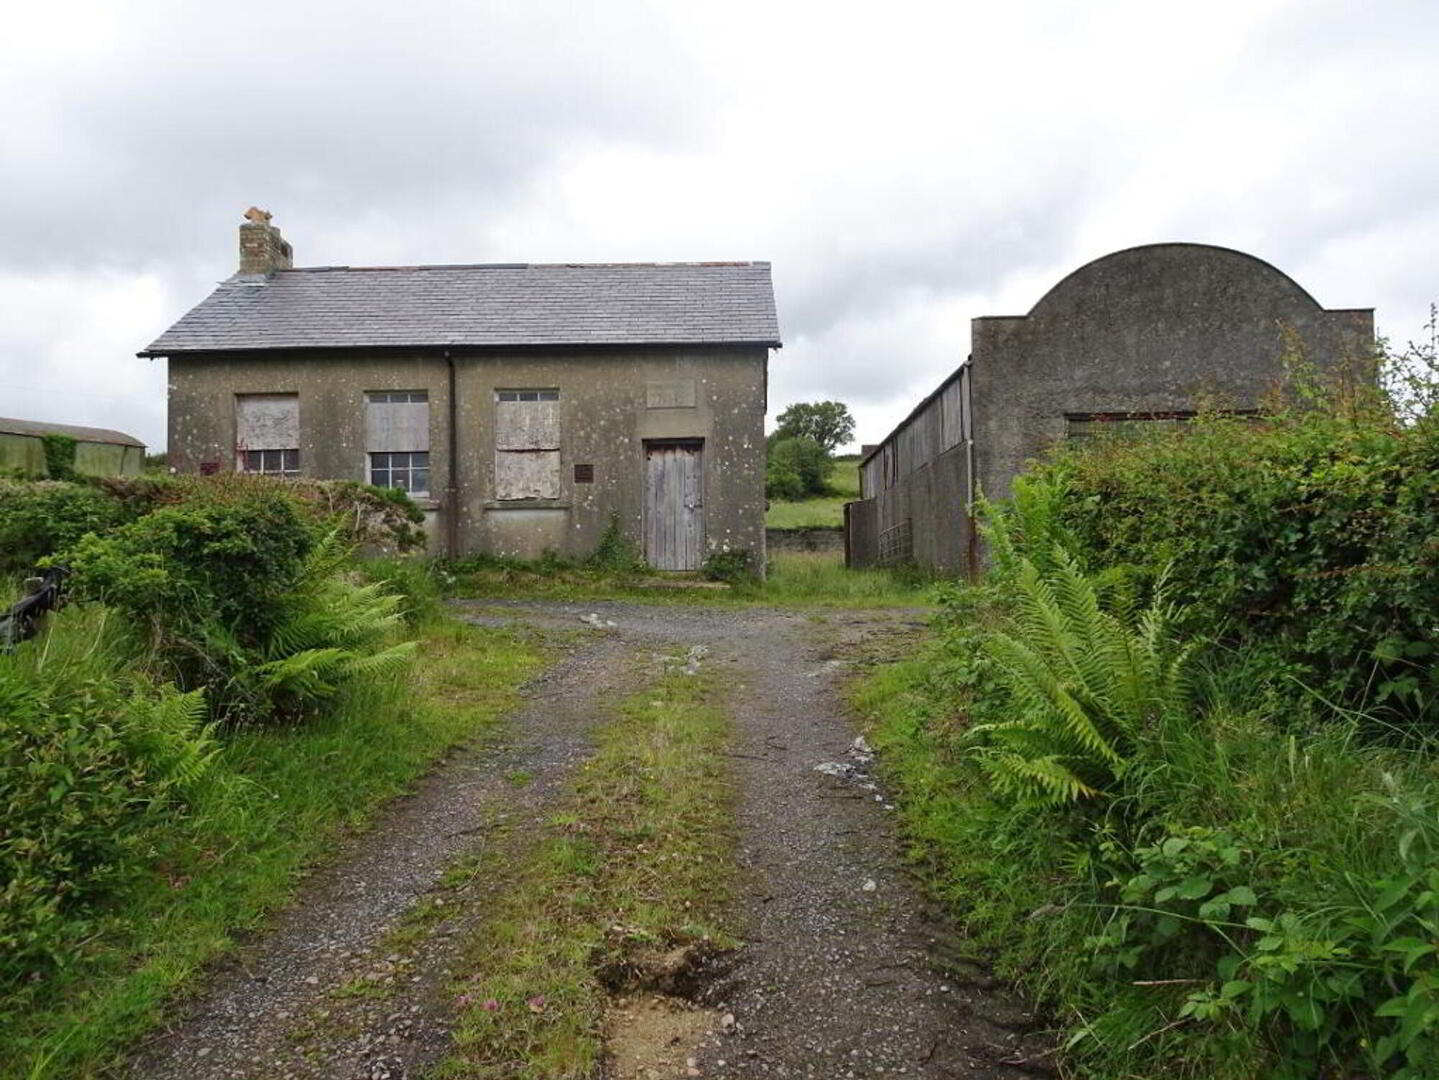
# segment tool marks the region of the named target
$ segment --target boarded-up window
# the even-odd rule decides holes
[[[560,497],[560,451],[559,392],[555,389],[535,390],[501,390],[496,392],[495,496],[497,500],[555,499]]]
[[[366,438],[368,452],[405,452],[430,451],[429,405],[426,391],[375,391],[366,395]]]
[[[236,397],[236,470],[241,471],[289,476],[299,475],[299,427],[298,394],[249,394]]]
[[[429,491],[429,405],[426,391],[374,391],[366,395],[366,443],[369,466],[369,482],[377,486],[401,489],[413,495],[427,495]]]

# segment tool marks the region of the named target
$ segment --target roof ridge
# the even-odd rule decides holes
[[[346,264],[305,267],[292,267],[274,271],[274,275],[339,271],[368,272],[470,270],[582,269],[683,268],[771,268],[771,262],[762,260],[710,260],[706,261],[594,262],[508,263],[435,264],[355,266]]]

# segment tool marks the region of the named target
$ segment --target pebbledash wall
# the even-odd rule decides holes
[[[1372,309],[1324,309],[1290,277],[1260,259],[1232,249],[1196,244],[1157,244],[1120,251],[1091,262],[1060,281],[1024,316],[974,318],[969,359],[861,461],[861,499],[846,507],[846,550],[850,566],[910,562],[947,572],[975,571],[981,561],[970,508],[975,493],[1003,499],[1023,465],[1057,440],[1088,434],[1104,422],[1179,421],[1203,406],[1254,412],[1285,378],[1286,357],[1297,353],[1317,371],[1372,378],[1375,347]]]
[[[627,534],[639,541],[644,516],[645,441],[702,440],[706,548],[745,548],[761,555],[765,549],[763,486],[767,348],[750,346],[628,347],[542,351],[453,349],[458,424],[455,431],[457,528],[461,554],[483,552],[534,559],[547,551],[578,558],[593,552],[614,513]],[[190,355],[170,365],[169,464],[182,473],[236,468],[236,398],[250,394],[297,395],[300,461],[304,475],[367,481],[366,396],[379,391],[424,391],[428,400],[429,494],[416,500],[426,512],[432,550],[444,551],[450,470],[449,365],[440,350],[359,353],[349,350]],[[558,389],[560,484],[558,499],[497,500],[495,489],[497,392],[531,386]]]

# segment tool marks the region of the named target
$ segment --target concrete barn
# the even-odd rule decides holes
[[[239,471],[281,476],[351,479],[406,490],[427,513],[432,549],[453,555],[483,553],[532,558],[549,551],[578,559],[592,553],[613,517],[659,570],[693,570],[718,549],[747,549],[764,566],[764,431],[769,350],[781,347],[769,263],[495,264],[388,267],[293,267],[291,248],[266,213],[252,208],[241,227],[239,271],[138,355],[169,358],[169,462],[179,472]]]
[[[6,418],[0,418],[0,472],[15,471],[30,476],[48,476],[49,470],[45,449],[45,436],[58,435],[75,441],[73,469],[82,475],[97,476],[140,475],[144,466],[145,444],[134,437],[116,430]]]
[[[1375,347],[1372,309],[1325,310],[1291,278],[1270,264],[1239,251],[1206,245],[1170,243],[1125,249],[1093,261],[1061,280],[1024,316],[983,317],[972,320],[970,357],[880,443],[867,448],[860,464],[862,498],[846,507],[846,550],[850,566],[910,562],[948,572],[973,572],[980,561],[970,503],[975,492],[1002,499],[1024,464],[1057,440],[1085,437],[1117,423],[1181,423],[1206,402],[1233,412],[1256,412],[1285,374],[1285,356],[1297,352],[1319,372],[1355,371],[1370,376]]]

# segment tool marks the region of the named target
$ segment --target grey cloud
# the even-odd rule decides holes
[[[252,5],[223,13],[204,5],[142,8],[116,45],[91,66],[27,85],[16,108],[28,107],[14,137],[0,140],[0,263],[45,269],[166,263],[213,246],[216,221],[233,221],[250,202],[274,203],[278,217],[319,235],[377,207],[409,221],[428,219],[441,242],[435,260],[450,256],[440,215],[483,220],[503,214],[514,195],[576,142],[684,145],[705,122],[711,90],[658,18],[641,8],[618,5],[591,8],[558,2],[477,6],[423,2],[400,5]]]

